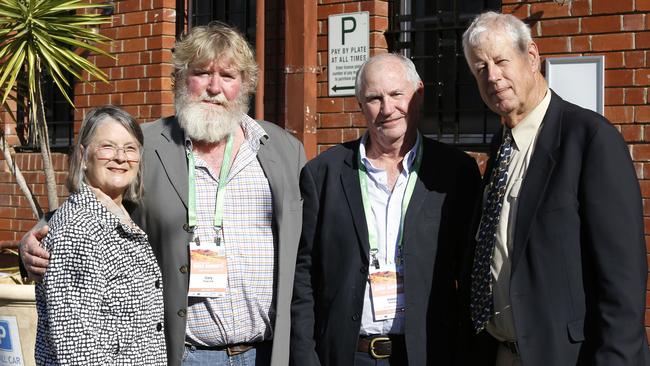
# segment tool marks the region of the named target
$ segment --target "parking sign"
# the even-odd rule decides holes
[[[328,81],[329,85],[328,92],[328,96],[349,96],[354,95],[355,76],[358,69],[369,56],[369,13],[366,11],[357,13],[335,14],[328,16]]]
[[[21,347],[16,317],[12,316],[0,316],[0,366],[24,366],[24,360]]]

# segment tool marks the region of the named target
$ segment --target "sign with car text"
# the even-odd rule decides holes
[[[349,96],[354,95],[354,88],[356,72],[363,63],[369,56],[369,11],[329,15],[328,20],[328,96]]]
[[[23,366],[25,363],[23,357],[19,335],[16,317],[12,316],[0,316],[0,366]]]

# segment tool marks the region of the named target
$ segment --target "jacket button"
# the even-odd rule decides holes
[[[368,273],[368,269],[364,266],[363,265],[360,269],[360,271],[362,274],[366,274]]]
[[[352,320],[354,321],[358,321],[360,317],[358,313],[356,313],[352,316]]]
[[[186,310],[184,309],[180,309],[177,313],[178,316],[181,317],[185,317],[186,313]]]
[[[189,224],[186,223],[183,225],[183,229],[187,232],[191,232],[193,231],[191,227],[190,228]]]
[[[163,327],[162,323],[158,322],[160,323],[157,323],[156,328],[157,331],[161,331],[163,328]]]
[[[182,265],[179,269],[180,272],[184,274],[188,272],[188,267],[186,265]]]
[[[156,288],[160,288],[161,286],[161,282],[160,280],[156,280],[155,282],[155,286]]]

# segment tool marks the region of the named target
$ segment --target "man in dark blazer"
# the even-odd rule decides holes
[[[298,254],[292,306],[291,365],[452,365],[455,355],[458,314],[457,280],[459,271],[459,260],[472,235],[471,213],[477,203],[480,180],[477,165],[471,157],[453,148],[421,136],[417,129],[423,86],[412,62],[400,55],[384,54],[369,59],[358,71],[355,89],[368,129],[363,138],[331,148],[307,164],[301,174],[300,185],[303,198],[303,226]],[[390,272],[397,273],[390,283],[403,289],[403,297],[395,296],[391,315],[382,317],[379,311],[386,308],[379,291],[369,282],[373,274]],[[409,177],[414,182],[412,190],[408,188]],[[405,215],[401,205],[408,206]]]
[[[244,112],[248,110],[248,97],[255,89],[257,69],[252,51],[242,35],[234,29],[221,23],[195,27],[175,45],[174,59],[175,97],[177,115],[143,125],[144,139],[144,200],[131,215],[147,234],[162,272],[163,281],[150,286],[163,286],[165,324],[151,324],[159,331],[165,332],[169,366],[202,364],[225,365],[235,362],[253,362],[257,365],[285,366],[288,362],[290,325],[289,321],[292,286],[302,215],[298,180],[305,158],[302,144],[283,129],[269,122],[252,120]],[[245,307],[237,316],[253,324],[227,324],[231,319],[212,307],[214,303],[204,297],[194,297],[188,302],[191,263],[188,243],[194,240],[193,229],[201,236],[200,224],[193,228],[188,222],[188,209],[193,203],[189,198],[188,157],[190,153],[218,174],[226,155],[224,151],[228,133],[233,135],[232,168],[242,177],[235,182],[245,188],[227,186],[224,208],[224,234],[226,249],[235,248],[235,256],[244,256],[243,245],[250,245],[254,251],[261,251],[264,243],[268,254],[265,272],[256,272],[261,265],[255,256],[250,272],[233,274],[232,257],[228,256],[228,292],[225,296],[231,304],[236,303],[232,294],[246,292]],[[47,253],[39,250],[35,235],[29,234],[22,240],[21,253],[27,269],[35,275],[45,273]],[[211,321],[223,326],[226,340],[215,344],[204,344],[195,341],[196,334],[189,331],[206,326]],[[258,217],[252,244],[244,239],[228,241],[239,228],[233,222],[242,222],[244,215]],[[207,302],[209,321],[190,327],[190,306]],[[238,211],[238,207],[266,207],[268,211],[260,212]],[[212,223],[215,203],[203,202],[208,207],[207,222]],[[243,287],[230,288],[234,282],[231,276],[244,277]],[[236,203],[228,194],[235,191],[244,199]],[[206,331],[209,339],[218,337],[217,330]],[[193,193],[208,187],[199,185],[197,178]],[[201,223],[201,210],[197,208],[197,221]],[[237,160],[239,155],[249,156],[249,160]],[[226,122],[232,123],[231,130],[223,128]],[[234,174],[229,175],[229,181],[235,181]],[[212,237],[200,237],[204,243]],[[219,131],[225,131],[226,135],[219,137]],[[46,229],[36,233],[42,237]],[[235,337],[245,337],[243,342]]]
[[[502,118],[503,127],[495,136],[490,159],[485,176],[485,198],[472,265],[469,305],[474,329],[478,334],[469,352],[475,359],[472,365],[568,366],[572,365],[637,366],[650,364],[644,325],[647,267],[640,190],[627,146],[617,130],[603,116],[565,101],[549,89],[540,71],[540,57],[528,27],[514,16],[489,12],[478,16],[464,34],[463,43],[466,58],[485,103]]]

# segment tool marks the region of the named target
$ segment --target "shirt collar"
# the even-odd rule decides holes
[[[421,141],[421,137],[419,131],[416,136],[416,141],[412,148],[407,152],[402,162],[403,172],[407,175],[409,174],[413,163],[415,160],[418,148]],[[367,130],[362,137],[360,142],[359,151],[360,157],[363,164],[368,171],[376,172],[382,169],[375,168],[367,157],[366,152],[366,146],[367,140],[369,136]]]
[[[252,150],[256,153],[259,149],[262,138],[269,139],[268,135],[264,129],[253,119],[246,114],[242,114],[242,117],[240,121],[240,125],[244,133],[245,140],[249,145]],[[187,149],[192,150],[192,142],[190,138],[184,133],[184,137],[185,145]]]
[[[549,105],[550,104],[551,94],[547,88],[545,96],[537,106],[520,122],[513,128],[511,130],[512,135],[516,146],[519,151],[524,151],[531,145],[537,135]]]

